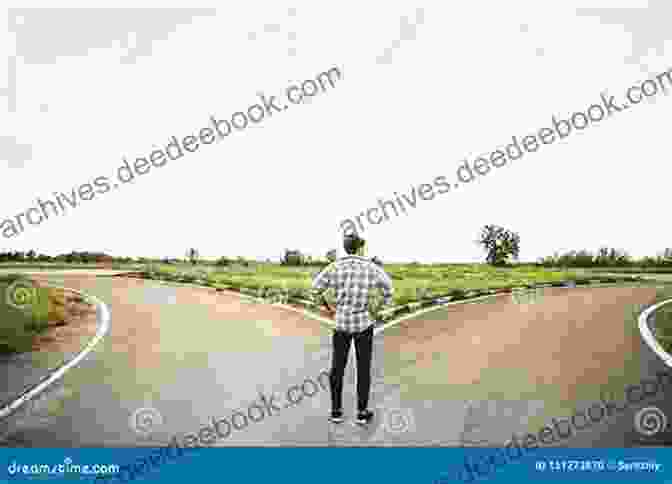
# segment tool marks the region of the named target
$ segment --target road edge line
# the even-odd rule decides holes
[[[657,341],[648,324],[648,318],[650,314],[654,312],[659,308],[667,304],[672,303],[672,298],[658,303],[648,308],[641,313],[638,319],[638,324],[641,336],[645,343],[668,367],[672,367],[672,355],[668,354]]]
[[[109,309],[105,303],[95,297],[73,289],[46,285],[55,289],[60,289],[74,293],[82,297],[88,302],[93,303],[96,307],[96,317],[98,325],[97,331],[93,338],[87,344],[75,357],[49,372],[40,382],[25,390],[11,401],[0,408],[0,419],[4,419],[12,414],[22,406],[42,393],[52,385],[63,377],[65,373],[77,365],[87,356],[109,331],[111,324],[111,317]]]

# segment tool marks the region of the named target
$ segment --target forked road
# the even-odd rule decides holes
[[[2,445],[62,447],[103,446],[157,446],[196,432],[220,418],[230,419],[236,409],[256,420],[238,418],[235,431],[213,443],[220,446],[363,445],[501,445],[514,432],[525,433],[554,417],[569,415],[567,409],[582,401],[593,403],[611,379],[612,388],[620,389],[664,368],[642,344],[632,317],[632,306],[651,303],[656,291],[652,288],[548,289],[536,304],[519,305],[504,297],[444,308],[386,329],[375,341],[373,399],[379,418],[365,431],[349,423],[339,426],[328,424],[329,392],[312,384],[326,381],[319,373],[329,367],[330,331],[313,320],[278,307],[245,303],[236,295],[132,279],[59,274],[39,279],[94,295],[108,305],[112,316],[111,331],[100,346],[79,366],[69,372],[53,393],[70,395],[57,410],[43,417],[20,411],[1,436]],[[631,415],[655,399],[579,432],[561,445],[616,446],[638,445]],[[352,416],[354,403],[354,373],[350,365],[344,398],[346,416]],[[305,397],[295,407],[286,407],[288,389],[307,380]],[[275,399],[276,410],[269,410],[260,418],[261,395]],[[655,403],[661,408],[672,408],[672,382],[665,401]],[[134,423],[130,418],[140,407],[147,409]],[[251,414],[247,408],[255,402],[259,407]]]

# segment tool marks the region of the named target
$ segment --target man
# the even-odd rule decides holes
[[[374,289],[382,289],[385,306],[392,303],[392,281],[379,264],[363,256],[365,248],[365,241],[354,232],[344,236],[344,249],[348,255],[332,263],[315,277],[312,287],[323,301],[324,292],[332,287],[336,291],[336,327],[332,339],[333,348],[332,365],[330,376],[331,400],[331,410],[330,421],[334,423],[343,423],[342,399],[343,379],[352,340],[354,339],[357,361],[357,425],[367,425],[373,418],[374,414],[368,408],[371,380],[371,365],[374,322],[369,316],[369,303],[370,291]]]

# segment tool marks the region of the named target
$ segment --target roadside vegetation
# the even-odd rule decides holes
[[[656,338],[660,344],[667,353],[672,355],[672,303],[660,307],[656,312],[655,318]],[[666,295],[666,299],[672,298],[672,291],[669,291]]]
[[[672,273],[672,248],[666,248],[655,256],[648,256],[638,259],[632,258],[625,251],[614,248],[602,247],[593,253],[587,250],[571,251],[562,254],[558,253],[540,260],[538,265],[544,267],[587,268],[606,270],[613,272],[631,272]]]
[[[39,340],[50,328],[67,324],[79,304],[84,302],[81,298],[58,289],[39,286],[33,281],[19,274],[0,275],[0,343],[0,355],[32,351]]]
[[[608,283],[638,280],[632,277],[600,277],[580,274],[570,271],[540,268],[533,266],[509,267],[495,267],[483,264],[435,265],[405,264],[387,264],[384,268],[393,280],[394,285],[393,306],[398,309],[390,313],[378,314],[382,302],[380,293],[373,294],[373,314],[381,320],[388,320],[413,310],[444,302],[462,300],[502,292],[533,288],[540,285],[562,286],[569,282],[579,285],[594,282]],[[154,264],[137,273],[137,277],[181,283],[197,284],[221,290],[235,291],[253,297],[258,301],[292,303],[316,310],[316,302],[310,290],[312,279],[322,267],[316,266],[305,267],[247,261],[246,265],[232,264],[224,267],[186,264]],[[333,292],[327,291],[326,298],[331,306],[335,304]]]
[[[494,293],[530,289],[542,285],[560,286],[568,283],[573,284],[630,282],[643,279],[633,274],[672,273],[672,248],[665,249],[656,256],[634,259],[622,250],[606,247],[599,248],[595,253],[586,250],[572,251],[543,258],[535,263],[520,263],[518,259],[521,243],[520,235],[509,229],[494,225],[485,225],[474,242],[483,249],[485,255],[483,264],[455,264],[385,263],[384,268],[394,282],[393,306],[408,310],[444,302],[471,298]],[[0,253],[0,269],[10,267],[18,269],[37,268],[44,269],[99,268],[134,271],[136,277],[200,285],[243,293],[257,300],[295,303],[314,310],[316,302],[310,291],[312,278],[337,257],[333,247],[320,257],[308,255],[298,249],[285,249],[276,262],[224,256],[212,261],[203,258],[196,247],[189,247],[181,258],[147,258],[117,257],[95,252],[73,252],[51,257],[33,251]],[[376,316],[381,299],[379,294],[374,296],[374,313]],[[327,293],[327,300],[333,307],[335,295]],[[386,315],[389,319],[398,316],[398,311]]]

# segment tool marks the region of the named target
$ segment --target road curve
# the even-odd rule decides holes
[[[39,382],[27,388],[20,394],[10,399],[7,403],[0,407],[0,419],[6,418],[24,405],[48,390],[50,386],[54,385],[70,370],[80,364],[104,337],[108,332],[110,328],[110,315],[107,306],[101,301],[96,298],[68,288],[62,288],[67,292],[73,293],[87,300],[87,304],[95,306],[97,328],[96,332],[86,345],[71,358],[64,362],[44,376]]]
[[[614,377],[636,380],[653,370],[644,363],[647,356],[635,327],[632,331],[626,320],[635,305],[651,303],[655,294],[654,288],[601,288],[547,289],[538,303],[524,306],[503,297],[437,310],[387,329],[375,339],[372,405],[378,409],[379,419],[365,431],[348,424],[338,427],[328,424],[329,394],[324,388],[302,402],[233,432],[213,445],[465,445],[465,441],[494,443],[579,400]],[[215,418],[231,417],[232,412],[259,400],[259,394],[284,396],[291,386],[314,380],[330,365],[330,330],[298,313],[271,306],[244,303],[237,295],[133,279],[57,274],[37,277],[56,285],[74,288],[103,300],[111,310],[112,331],[86,361],[66,375],[62,384],[73,391],[58,413],[40,419],[25,415],[7,434],[5,446],[154,446],[197,431]],[[348,368],[344,398],[346,414],[352,416],[354,375],[352,366]],[[155,416],[153,429],[139,429],[129,419],[139,411]],[[600,437],[606,432],[602,428],[582,433],[578,438],[590,437],[594,446],[614,446]]]

